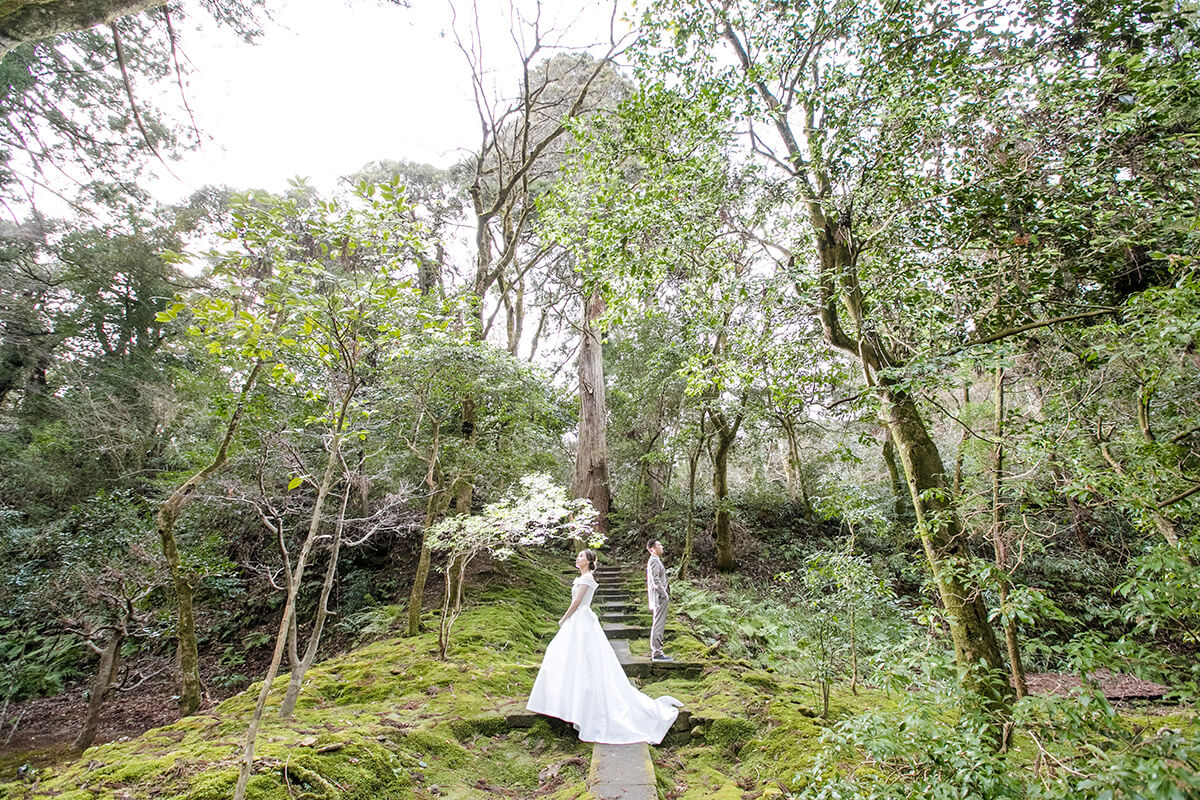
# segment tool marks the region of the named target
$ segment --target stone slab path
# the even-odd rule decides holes
[[[647,745],[642,743],[633,745],[619,745],[597,744],[593,746],[593,753],[588,779],[589,792],[599,800],[656,800],[657,796],[654,770]]]
[[[595,599],[597,612],[610,643],[628,676],[646,677],[657,672],[661,674],[699,666],[674,663],[653,663],[649,658],[633,655],[629,640],[649,637],[649,616],[635,586],[640,581],[640,572],[634,569],[602,567],[595,572],[600,585]],[[600,800],[656,800],[657,794],[654,769],[647,743],[628,745],[594,744],[588,783],[589,792]],[[691,714],[682,710],[675,726],[687,728]]]

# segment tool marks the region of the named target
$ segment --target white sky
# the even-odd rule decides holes
[[[318,188],[331,189],[337,179],[376,159],[404,159],[447,166],[479,144],[479,128],[466,61],[451,38],[449,4],[444,0],[414,0],[410,9],[371,1],[275,0],[266,33],[254,46],[245,44],[226,31],[188,31],[182,46],[194,69],[188,84],[188,101],[206,141],[199,151],[185,154],[182,162],[170,162],[176,178],[163,174],[147,184],[162,201],[177,201],[204,184],[225,184],[237,189],[283,190],[289,177],[308,176]],[[516,53],[504,13],[507,0],[479,0],[482,15],[490,21],[483,40],[499,89],[510,92],[516,89]],[[606,39],[608,17],[595,9],[573,28],[572,42]],[[548,0],[547,7],[568,7],[577,15],[582,2]]]

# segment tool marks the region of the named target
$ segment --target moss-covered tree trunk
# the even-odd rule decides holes
[[[861,364],[867,384],[874,387],[909,485],[921,539],[947,612],[963,684],[995,708],[1006,713],[1009,693],[999,650],[978,587],[966,585],[967,550],[962,524],[950,500],[944,465],[912,398],[901,386],[888,381],[885,371],[899,366],[884,343],[886,325],[871,316],[867,298],[859,282],[860,232],[856,230],[852,198],[841,196],[827,162],[812,155],[824,151],[830,136],[824,115],[813,113],[820,103],[794,104],[795,93],[819,95],[826,90],[814,65],[811,81],[802,73],[784,91],[770,82],[779,72],[761,69],[746,31],[729,19],[721,29],[753,91],[770,114],[770,120],[779,135],[786,158],[780,160],[791,173],[794,186],[807,205],[808,224],[818,259],[815,306],[825,341]],[[888,313],[905,314],[905,308],[889,309]],[[805,111],[800,117],[790,114],[797,107]],[[812,47],[819,48],[821,43],[813,38]]]
[[[186,504],[205,480],[223,466],[227,460],[230,447],[244,413],[246,404],[263,366],[263,361],[259,360],[254,365],[244,381],[227,424],[223,439],[212,461],[178,487],[160,507],[156,516],[156,525],[175,596],[177,612],[176,634],[178,638],[178,654],[181,676],[180,711],[183,716],[194,714],[199,708],[201,701],[201,684],[199,674],[199,659],[194,617],[192,579],[181,562],[173,527]]]
[[[820,301],[818,313],[826,342],[860,361],[865,378],[879,396],[882,417],[888,428],[906,478],[917,522],[917,530],[947,616],[962,684],[1003,720],[1007,715],[1011,693],[1004,664],[980,587],[970,584],[969,555],[964,527],[954,504],[945,465],[911,394],[881,371],[898,366],[866,317],[865,300],[857,282],[857,253],[848,232],[852,219],[829,220],[818,203],[811,203],[810,211],[820,263]],[[855,326],[855,336],[849,335],[841,324],[838,311],[839,301]]]
[[[1006,708],[1010,693],[1004,664],[981,591],[969,582],[969,554],[964,528],[949,495],[950,489],[940,455],[911,396],[895,386],[880,383],[883,410],[905,472],[918,522],[918,532],[946,612],[963,686],[982,697],[985,705],[995,710]]]
[[[721,571],[733,571],[736,565],[734,555],[731,528],[731,515],[728,503],[728,457],[744,416],[738,415],[731,423],[721,411],[710,411],[710,416],[714,419],[716,436],[716,447],[713,454],[713,484],[716,507],[715,529],[714,533],[717,559],[716,568]]]

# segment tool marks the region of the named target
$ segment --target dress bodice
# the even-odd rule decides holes
[[[574,580],[572,589],[573,594],[582,590],[579,587],[583,587],[584,596],[580,603],[579,609],[590,608],[591,601],[598,583],[591,573],[579,576]]]

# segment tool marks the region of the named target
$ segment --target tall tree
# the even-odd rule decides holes
[[[957,659],[965,683],[991,704],[1002,705],[1008,693],[1002,659],[981,593],[966,578],[968,551],[963,526],[948,496],[949,485],[943,461],[908,383],[896,374],[904,362],[888,339],[888,331],[868,293],[864,269],[881,230],[886,230],[889,176],[915,158],[925,139],[911,135],[950,103],[950,92],[977,90],[954,85],[955,75],[975,75],[962,68],[970,37],[935,10],[920,5],[886,10],[851,3],[784,5],[752,2],[688,3],[664,0],[647,11],[648,35],[644,43],[653,63],[681,77],[698,96],[727,96],[748,126],[751,145],[788,180],[775,194],[801,213],[807,236],[796,233],[797,256],[788,263],[799,281],[806,251],[813,253],[812,299],[826,343],[860,364],[866,381],[873,386],[905,472],[916,509],[920,536],[949,618]],[[669,26],[672,47],[662,47]]]

